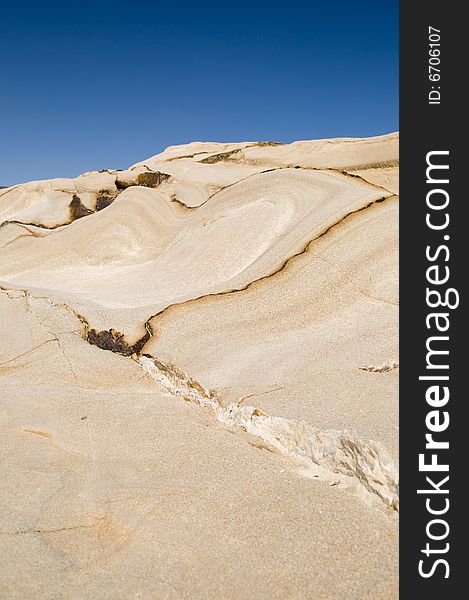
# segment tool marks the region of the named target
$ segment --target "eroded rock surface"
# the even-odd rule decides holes
[[[33,182],[0,190],[0,314],[3,332],[0,345],[2,488],[0,511],[0,596],[11,598],[287,599],[397,598],[398,430],[398,292],[397,287],[398,135],[370,138],[271,143],[196,143],[173,147],[124,171],[102,170],[67,179]]]

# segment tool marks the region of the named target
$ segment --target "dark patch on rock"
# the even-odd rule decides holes
[[[285,145],[285,144],[281,142],[269,141],[260,141],[262,142],[258,142],[256,145],[261,147],[268,146],[278,146]]]
[[[136,184],[128,181],[120,180],[116,178],[115,184],[117,189],[122,191],[123,190],[127,189],[127,188],[132,186]]]
[[[243,150],[247,150],[252,147],[275,146],[285,145],[280,142],[262,141],[247,146],[243,148],[240,148],[229,151],[213,154],[199,161],[200,163],[213,164],[222,161],[229,160],[232,158],[243,158]]]
[[[115,184],[118,190],[124,190],[130,187],[135,186],[142,186],[151,188],[155,188],[171,176],[167,174],[157,171],[148,171],[138,174],[138,175],[135,181],[131,181],[121,180],[117,178]]]
[[[138,354],[146,343],[150,338],[150,333],[149,331],[133,345],[130,345],[124,338],[124,334],[113,329],[101,331],[93,329],[88,331],[87,340],[91,345],[95,345],[104,350],[107,350],[125,356],[130,356],[133,354]]]
[[[229,151],[215,154],[214,154],[203,159],[198,162],[208,164],[213,164],[221,161],[228,160],[233,156],[238,156],[242,154],[241,149],[237,149]]]
[[[140,338],[132,347],[132,349],[133,353],[140,354],[141,351],[145,345],[150,339],[151,335],[150,327],[149,324],[146,324],[147,331],[145,335]]]
[[[97,197],[95,211],[99,211],[109,206],[115,199],[116,198],[111,196],[105,195],[101,195]]]
[[[69,206],[70,216],[72,221],[76,220],[89,215],[94,213],[84,206],[81,202],[80,198],[75,193]]]
[[[137,176],[137,185],[144,186],[152,188],[156,187],[166,180],[171,176],[163,172],[155,171],[149,171],[141,173]]]
[[[99,331],[92,329],[88,332],[87,339],[90,344],[95,345],[104,350],[107,350],[121,354],[125,356],[130,356],[132,353],[132,348],[125,340],[123,334],[112,329],[108,331]]]

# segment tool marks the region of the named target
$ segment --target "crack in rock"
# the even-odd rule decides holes
[[[352,431],[321,430],[303,421],[271,416],[250,405],[242,405],[243,398],[224,407],[214,393],[204,387],[177,367],[165,364],[149,355],[145,354],[135,358],[146,372],[171,394],[211,409],[219,422],[226,426],[248,432],[282,453],[295,458],[306,460],[331,472],[351,478],[381,500],[389,510],[398,512],[399,496],[398,470],[392,458],[382,444],[356,436]]]
[[[170,200],[172,203],[176,203],[183,207],[185,209],[191,211],[195,210],[201,206],[203,205],[201,204],[197,206],[190,206],[185,203],[181,200],[179,199],[175,193],[174,193],[172,194],[171,195]]]
[[[273,277],[285,270],[291,262],[295,260],[309,251],[314,242],[328,234],[333,229],[352,216],[365,210],[372,206],[397,197],[393,193],[370,202],[364,206],[348,213],[342,217],[336,222],[330,225],[311,240],[307,242],[305,246],[296,253],[290,256],[278,267],[273,271],[249,282],[244,286],[220,292],[215,292],[206,294],[177,303],[171,304],[167,306],[157,313],[149,317],[145,324],[147,332],[150,327],[150,322],[154,319],[161,316],[168,311],[181,306],[211,297],[220,297],[234,294],[248,290],[254,285]],[[389,304],[395,304],[382,299],[369,296],[372,299],[378,302],[383,302]]]
[[[244,159],[245,157],[243,150],[255,147],[274,146],[284,145],[279,142],[259,142],[257,143],[250,144],[241,148],[237,148],[229,151],[212,154],[205,158],[197,162],[207,164],[213,164],[234,159],[235,161],[237,158]]]
[[[399,369],[399,363],[393,360],[389,360],[389,361],[380,366],[371,366],[359,367],[360,370],[368,372],[377,373],[384,373]]]
[[[253,147],[276,146],[286,145],[282,142],[268,141],[261,141],[248,144],[240,148],[235,149],[231,151],[223,152],[210,156],[222,157],[212,162],[218,162],[231,154],[249,148]],[[183,159],[191,159],[196,156],[210,154],[212,154],[206,150],[202,150],[188,155],[177,156],[166,159],[168,162],[175,161]],[[211,161],[200,160],[201,163]]]
[[[0,535],[15,535],[38,534],[45,534],[58,533],[77,530],[82,529],[92,529],[97,527],[104,519],[104,517],[97,519],[95,523],[88,525],[81,524],[50,529],[35,529],[31,528],[27,529],[18,529],[14,531],[0,531]]]
[[[252,395],[245,396],[225,407],[215,394],[176,366],[164,363],[151,355],[142,353],[143,346],[154,334],[147,320],[145,325],[146,334],[133,345],[127,344],[122,333],[115,330],[99,331],[90,328],[87,320],[65,304],[58,304],[48,297],[34,297],[46,301],[54,307],[63,308],[75,316],[82,325],[81,335],[85,341],[102,349],[126,356],[136,361],[146,373],[172,395],[211,409],[218,421],[227,427],[244,431],[260,439],[283,454],[317,465],[330,472],[350,478],[373,497],[378,497],[390,512],[397,514],[399,505],[398,469],[390,455],[381,443],[359,437],[350,430],[324,430],[314,427],[307,422],[268,415],[255,407],[243,402]],[[0,287],[9,298],[32,297],[28,290],[10,290]],[[9,292],[16,292],[19,296],[10,296]]]
[[[52,342],[57,342],[57,340],[55,336],[54,338],[50,339],[44,341],[38,345],[20,354],[19,354],[12,358],[4,362],[0,363],[0,368],[5,366],[11,363],[32,353],[41,348],[45,345]]]
[[[122,333],[115,330],[101,331],[90,329],[87,322],[80,316],[81,322],[85,324],[83,338],[89,343],[102,349],[135,359],[145,371],[171,394],[210,408],[219,422],[226,426],[245,431],[259,438],[282,453],[299,459],[306,460],[331,472],[351,478],[371,494],[378,497],[390,511],[398,511],[398,470],[387,450],[379,443],[356,436],[351,431],[321,430],[305,422],[267,415],[254,406],[242,404],[243,399],[224,407],[214,394],[175,366],[167,365],[150,355],[141,353],[153,334],[149,321],[170,308],[201,299],[195,298],[179,304],[171,305],[148,319],[145,325],[146,333],[133,345],[129,344]],[[364,206],[348,213],[313,238],[297,253],[289,257],[273,272],[257,279],[238,289],[201,296],[220,296],[240,292],[283,271],[290,262],[308,251],[313,243],[326,235],[334,228],[353,215],[396,196],[391,194],[370,202]]]
[[[210,297],[221,297],[237,293],[248,290],[252,286],[262,281],[269,279],[282,272],[288,265],[291,261],[308,252],[311,246],[314,242],[327,234],[335,227],[351,216],[362,211],[367,209],[373,205],[395,197],[395,195],[389,195],[377,199],[360,208],[348,213],[336,222],[328,227],[305,245],[301,250],[289,257],[277,268],[272,272],[251,281],[241,287],[219,292],[215,292],[206,294],[177,303],[168,305],[156,314],[150,316],[144,324],[146,333],[133,344],[129,344],[125,339],[125,335],[114,329],[100,331],[87,327],[85,338],[90,344],[95,345],[103,349],[118,353],[124,356],[131,356],[142,352],[146,344],[154,334],[150,322],[154,319],[161,316],[169,310]],[[366,296],[377,302],[383,302],[389,304],[394,304],[383,299],[368,295]]]

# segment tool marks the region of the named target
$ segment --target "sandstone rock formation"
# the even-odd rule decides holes
[[[196,143],[172,147],[124,171],[108,170],[86,173],[76,178],[33,182],[0,190],[0,261],[2,474],[0,595],[7,598],[314,599],[397,597],[398,425],[398,292],[397,287],[398,135],[376,137],[279,143]]]

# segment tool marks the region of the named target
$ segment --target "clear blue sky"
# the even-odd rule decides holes
[[[86,2],[2,2],[0,48],[0,186],[33,179],[76,176],[83,171],[104,168],[124,168],[162,150],[165,146],[196,141],[292,140],[344,136],[368,136],[398,130],[398,1],[390,0],[257,2],[227,1],[186,2],[182,1]]]

